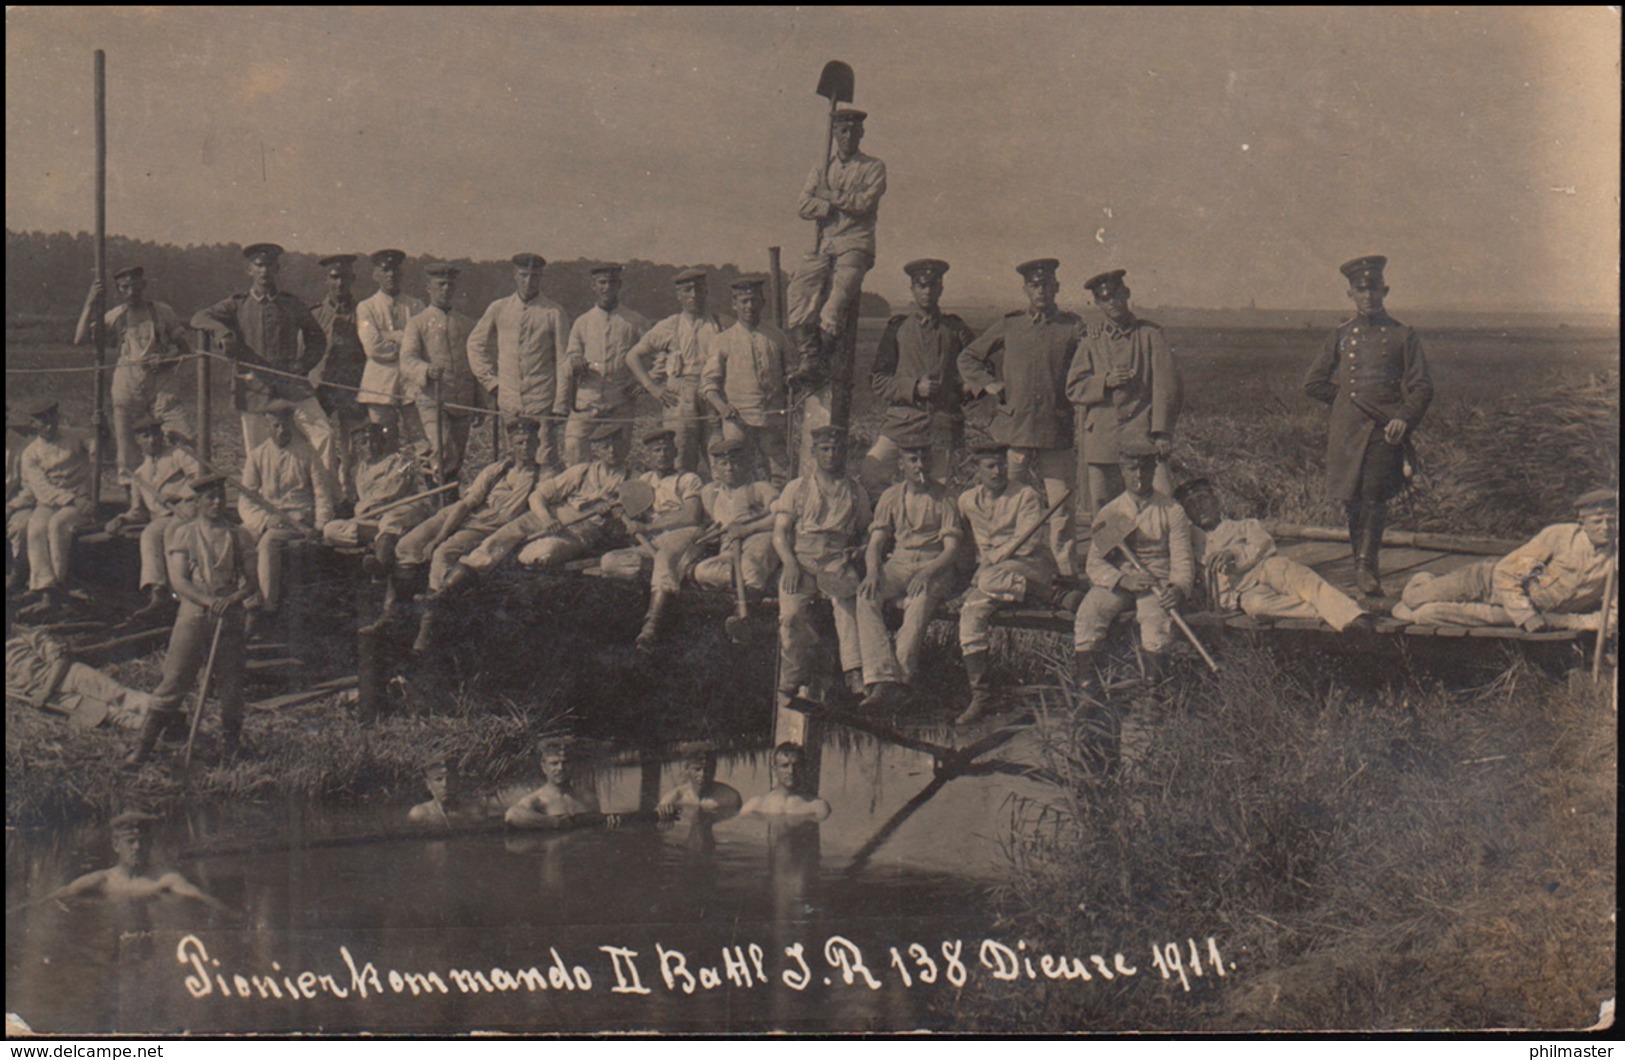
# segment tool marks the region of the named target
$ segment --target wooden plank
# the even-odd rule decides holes
[[[1471,627],[1467,635],[1477,638],[1540,642],[1566,641],[1577,639],[1581,632],[1570,630],[1550,630],[1535,632],[1530,632],[1514,627]]]
[[[316,700],[343,691],[357,687],[359,683],[359,675],[349,675],[316,684],[308,688],[255,701],[248,705],[253,709],[263,711],[272,711]]]
[[[300,668],[305,665],[304,661],[296,657],[276,657],[264,659],[250,659],[246,664],[247,672],[255,673],[275,670]]]
[[[1411,571],[1445,555],[1438,550],[1420,549],[1385,549],[1380,556],[1379,563],[1381,577],[1385,578]]]
[[[1350,553],[1347,544],[1342,544],[1319,542],[1298,542],[1277,549],[1280,555],[1311,567],[1340,558],[1348,558]]]
[[[1461,553],[1500,556],[1517,548],[1522,542],[1503,539],[1412,531],[1390,530],[1386,539],[1396,546],[1422,548]],[[1296,538],[1304,540],[1348,543],[1348,533],[1346,529],[1325,528],[1268,520],[1263,525],[1277,538]]]

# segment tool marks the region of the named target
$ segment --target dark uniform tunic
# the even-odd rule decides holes
[[[1006,386],[988,431],[996,442],[1016,448],[1063,449],[1073,445],[1072,408],[1066,393],[1067,375],[1082,332],[1081,318],[1069,312],[1058,310],[1042,314],[1022,310],[1008,314],[962,350],[957,364],[967,386],[978,393],[1000,378]],[[1002,369],[995,373],[994,358],[1002,352]]]
[[[1182,384],[1178,366],[1159,325],[1138,318],[1123,329],[1108,321],[1091,328],[1079,348],[1069,375],[1067,389],[1071,400],[1085,409],[1082,445],[1085,462],[1092,464],[1118,464],[1120,442],[1131,439],[1148,444],[1155,435],[1172,436],[1182,407]],[[1107,387],[1105,377],[1114,367],[1132,370],[1134,379],[1121,387]]]
[[[366,362],[366,357],[357,330],[356,304],[353,300],[340,304],[330,296],[312,307],[310,311],[327,338],[327,352],[321,375],[323,385],[317,395],[323,409],[331,415],[340,408],[349,408],[356,405],[357,394]],[[353,389],[331,389],[333,385]]]
[[[1433,388],[1421,342],[1413,329],[1380,312],[1370,318],[1357,316],[1338,327],[1327,339],[1305,377],[1305,394],[1331,406],[1327,455],[1327,482],[1329,498],[1346,503],[1382,504],[1397,493],[1403,482],[1399,473],[1402,447],[1387,444],[1382,433],[1387,419],[1403,419],[1414,431],[1432,400]],[[1357,406],[1357,401],[1367,403],[1385,419],[1381,422]]]
[[[322,328],[305,304],[284,290],[262,299],[249,292],[238,293],[194,314],[192,327],[219,335],[232,334],[238,339],[240,366],[247,371],[241,408],[245,411],[260,412],[275,398],[301,403],[312,396],[312,385],[304,378],[326,354],[327,338]],[[257,364],[286,374],[261,374],[251,371]]]
[[[934,434],[950,434],[955,445],[962,431],[962,385],[958,363],[959,354],[976,336],[958,315],[916,311],[891,317],[877,345],[871,378],[872,390],[887,406],[882,432],[895,440],[929,426]],[[916,388],[923,379],[939,384],[931,399],[920,399]]]

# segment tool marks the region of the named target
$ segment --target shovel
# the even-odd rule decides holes
[[[830,157],[833,149],[833,130],[835,113],[839,103],[854,101],[855,77],[852,67],[841,60],[831,60],[823,67],[816,90],[817,94],[829,100],[829,106],[825,150],[823,156],[824,183],[827,183]],[[821,219],[816,226],[813,253],[817,252],[821,244],[824,223]]]
[[[197,697],[191,721],[183,759],[183,769],[189,768],[196,736],[204,709],[225,620],[223,616],[215,620],[210,648],[198,686]]]

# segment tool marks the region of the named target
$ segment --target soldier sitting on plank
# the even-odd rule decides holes
[[[88,432],[62,427],[58,403],[52,398],[35,405],[31,417],[37,434],[20,456],[20,490],[7,501],[8,530],[27,511],[22,533],[26,542],[30,590],[40,599],[19,613],[19,617],[65,605],[73,534],[93,513],[90,496],[91,468]]]
[[[1416,623],[1470,626],[1515,626],[1530,633],[1548,629],[1598,630],[1599,612],[1606,582],[1617,577],[1617,495],[1609,489],[1596,489],[1583,494],[1574,502],[1579,522],[1551,525],[1505,557],[1474,562],[1442,576],[1423,571],[1409,579],[1393,617]]]
[[[296,405],[276,399],[265,406],[270,419],[270,436],[249,453],[243,466],[239,513],[244,527],[257,539],[259,585],[264,595],[264,612],[275,613],[281,601],[283,560],[286,550],[320,540],[324,526],[333,519],[336,483],[310,443],[295,431]],[[255,499],[248,491],[257,493],[264,501]]]
[[[1372,620],[1365,610],[1306,565],[1277,554],[1275,540],[1257,519],[1224,519],[1221,503],[1211,482],[1203,477],[1182,484],[1173,495],[1195,525],[1192,531],[1193,550],[1202,568],[1210,604],[1220,610],[1239,611],[1254,617],[1320,619],[1339,632],[1352,628],[1372,629]]]
[[[654,500],[650,511],[637,520],[624,520],[628,533],[645,535],[653,551],[650,601],[645,620],[635,645],[646,652],[662,637],[680,589],[681,560],[699,534],[703,518],[702,481],[696,473],[677,469],[678,446],[675,431],[661,428],[645,435],[642,440],[652,456],[653,468],[638,477],[653,490]],[[604,555],[601,562],[606,575],[619,568],[641,571],[646,553],[640,542],[640,548],[612,550]]]
[[[749,449],[745,440],[718,435],[708,448],[715,480],[701,488],[701,500],[707,518],[723,530],[718,555],[699,561],[691,574],[696,584],[712,589],[732,590],[734,585],[734,552],[737,545],[746,593],[766,594],[780,563],[773,544],[774,506],[781,491],[769,481],[750,481]]]
[[[357,502],[355,518],[331,520],[323,528],[323,536],[328,544],[340,547],[373,546],[365,563],[374,577],[385,575],[394,566],[396,545],[402,536],[435,513],[434,498],[423,498],[391,509],[380,515],[374,514],[381,508],[425,491],[424,481],[418,462],[398,449],[397,430],[380,421],[355,425],[353,446],[361,453],[362,462],[356,473]]]
[[[1075,665],[1079,687],[1087,691],[1098,686],[1094,656],[1116,616],[1132,605],[1136,609],[1148,666],[1154,679],[1160,673],[1160,660],[1173,642],[1170,612],[1192,593],[1195,575],[1189,518],[1174,499],[1156,491],[1153,485],[1158,452],[1147,440],[1130,437],[1120,443],[1120,464],[1126,490],[1098,511],[1086,566],[1091,588],[1076,611],[1074,626]],[[1144,569],[1117,550],[1101,545],[1115,540],[1134,553]]]
[[[129,528],[139,528],[140,573],[139,588],[148,595],[148,602],[132,616],[132,620],[153,617],[167,610],[172,600],[168,585],[163,537],[175,520],[192,518],[190,480],[203,473],[200,462],[189,451],[168,441],[163,422],[153,417],[139,417],[130,428],[144,457],[131,475],[129,508],[109,521],[105,528],[109,535],[119,535]]]

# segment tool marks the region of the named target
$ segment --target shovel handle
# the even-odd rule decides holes
[[[189,767],[197,733],[204,708],[225,620],[224,615],[215,619],[210,648],[198,686],[197,697],[191,721],[183,759],[183,769]]]

